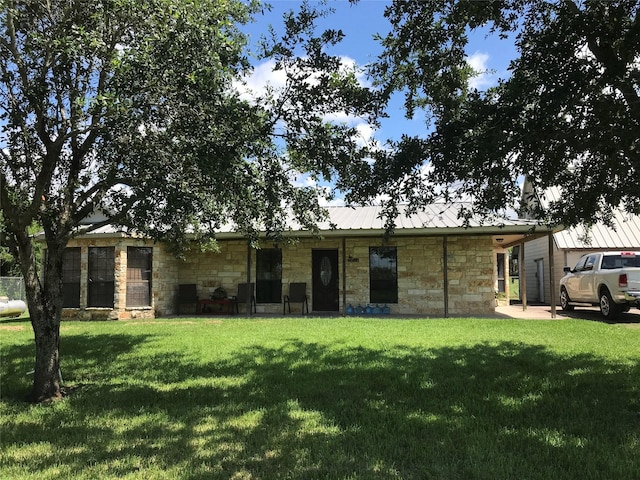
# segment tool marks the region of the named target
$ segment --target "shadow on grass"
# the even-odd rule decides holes
[[[563,317],[588,320],[609,324],[640,324],[640,310],[634,308],[625,313],[621,313],[613,320],[609,320],[603,317],[598,307],[577,307],[572,311],[564,311],[560,310],[560,313]]]
[[[82,382],[91,381],[96,377],[111,377],[117,370],[117,365],[121,364],[120,356],[132,351],[150,339],[150,335],[111,334],[95,336],[73,335],[62,335],[60,349],[61,355],[64,359],[63,368],[70,367],[70,369],[79,368],[87,373]],[[2,375],[2,396],[3,401],[20,402],[25,400],[33,378],[27,373],[33,371],[35,354],[35,345],[32,339],[24,344],[8,346],[3,349],[1,369]],[[30,323],[26,327],[31,328]]]
[[[18,415],[3,426],[4,469],[20,469],[35,476],[49,468],[53,459],[62,473],[107,477],[207,479],[211,478],[310,479],[322,478],[467,479],[579,479],[598,478],[637,479],[640,469],[637,452],[640,445],[639,365],[618,363],[589,355],[565,357],[539,346],[511,343],[487,344],[450,348],[418,349],[399,346],[385,350],[345,348],[293,341],[276,348],[252,346],[217,362],[203,363],[182,353],[146,355],[137,352],[150,338],[144,335],[101,335],[85,337],[71,335],[65,338],[66,359],[84,387],[60,407],[29,407],[37,422]],[[45,442],[54,453],[11,454],[29,441]],[[4,357],[28,358],[31,352],[25,347],[17,347]],[[16,404],[5,409],[20,412],[26,407]],[[5,373],[17,368],[16,363],[2,366]]]

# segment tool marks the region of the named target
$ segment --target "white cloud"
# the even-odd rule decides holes
[[[334,123],[340,123],[354,125],[359,119],[356,117],[348,115],[345,111],[338,111],[336,112],[332,112],[327,114],[322,117],[324,121]]]
[[[295,170],[290,170],[288,174],[290,184],[297,188],[316,187],[318,183],[309,175]]]
[[[234,86],[244,100],[254,102],[258,98],[272,95],[276,98],[286,87],[287,78],[284,70],[275,70],[276,62],[272,60],[268,60],[255,66],[251,73],[244,78],[242,83],[237,81]],[[372,141],[376,130],[374,126],[368,123],[361,118],[348,114],[344,111],[336,111],[325,114],[323,120],[330,123],[343,124],[355,127],[358,132],[358,143],[361,147]],[[357,80],[363,87],[368,85],[364,71],[360,68],[355,60],[346,56],[341,56],[341,69],[345,72],[354,72]],[[315,83],[316,75],[311,75],[307,81],[311,84]]]
[[[276,92],[286,86],[287,76],[285,69],[276,69],[276,60],[270,59],[255,66],[249,75],[243,77],[243,83],[237,82],[233,85],[241,93],[242,97],[249,100],[264,95],[267,89],[269,88]],[[358,66],[355,60],[349,57],[341,56],[341,71],[346,72],[353,71],[359,83],[364,86],[368,85],[364,70]],[[317,82],[318,74],[312,73],[307,82],[311,85]]]
[[[343,197],[336,197],[331,200],[329,200],[322,196],[320,197],[319,198],[319,202],[320,206],[324,207],[328,207],[345,206],[345,201]]]
[[[480,72],[486,70],[487,66],[486,65],[489,58],[489,54],[480,52],[475,52],[474,54],[467,58],[467,63],[476,71]]]
[[[364,69],[359,66],[355,59],[347,56],[342,56],[340,57],[343,70],[348,71],[353,71],[360,85],[370,87],[371,85],[366,76]]]
[[[283,69],[276,69],[276,60],[270,59],[255,66],[249,75],[245,76],[241,82],[235,82],[234,86],[244,99],[248,100],[252,100],[258,97],[264,96],[269,89],[275,96],[286,87],[287,77],[287,72]],[[340,59],[341,64],[340,69],[343,73],[353,72],[359,84],[363,86],[369,86],[364,70],[360,68],[355,60],[346,56],[341,56]],[[317,83],[319,72],[309,72],[311,73],[307,80],[308,85],[313,85]],[[334,115],[338,118],[347,115],[337,111]],[[290,70],[294,67],[289,66]]]
[[[280,89],[284,87],[286,83],[286,73],[282,70],[275,70],[275,61],[269,60],[254,67],[250,74],[244,77],[241,82],[234,82],[234,88],[239,92],[242,99],[251,102],[255,101],[256,98],[264,95],[268,88],[275,89]]]
[[[493,71],[489,70],[487,65],[490,57],[489,54],[481,52],[476,52],[467,58],[467,63],[473,70],[475,74],[474,76],[470,78],[469,83],[470,88],[474,88],[480,90],[484,89],[493,85],[496,83],[495,73]]]
[[[285,86],[286,82],[286,72],[281,69],[276,71],[276,62],[272,59],[257,65],[247,80],[248,81],[248,85],[252,90],[259,91],[263,90],[265,86],[270,85],[275,88],[280,88]]]
[[[356,128],[359,134],[361,145],[364,145],[370,142],[374,136],[375,131],[375,127],[370,124],[362,122],[356,126]]]

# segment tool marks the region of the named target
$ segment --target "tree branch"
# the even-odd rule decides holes
[[[624,52],[619,49],[614,48],[606,32],[589,30],[583,30],[587,43],[589,49],[596,59],[604,68],[606,73],[606,77],[611,83],[613,87],[621,92],[634,118],[638,121],[640,118],[636,113],[640,100],[636,88],[627,81],[627,73],[629,66],[629,62],[635,62],[635,56],[629,57],[628,52]],[[636,32],[639,28],[637,15],[632,25],[625,37],[633,36],[631,32]],[[578,15],[581,13],[577,5],[573,2],[567,2],[568,7],[574,14]],[[621,43],[626,46],[624,41]]]
[[[77,235],[91,232],[105,226],[119,223],[138,200],[131,196],[122,206],[119,212],[114,215],[109,215],[106,220],[87,225],[80,226],[75,233]],[[91,204],[91,206],[83,217],[84,219],[95,210],[95,204]]]
[[[23,92],[31,92],[30,85],[29,76],[23,60],[18,49],[18,44],[15,27],[13,14],[10,12],[16,7],[11,0],[11,6],[7,11],[7,28],[10,39],[8,46],[10,52],[14,59],[20,77],[23,85]],[[26,93],[26,97],[30,105],[36,116],[36,132],[43,143],[46,147],[52,142],[46,131],[45,115],[36,97],[32,94]]]

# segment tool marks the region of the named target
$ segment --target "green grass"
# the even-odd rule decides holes
[[[92,323],[63,322],[61,350],[65,383],[79,387],[68,399],[48,405],[28,405],[21,400],[29,388],[34,349],[29,323],[1,321],[0,479],[418,479],[639,479],[640,471],[640,328],[576,320],[539,321],[471,319],[424,320],[319,318],[313,319],[173,319]]]

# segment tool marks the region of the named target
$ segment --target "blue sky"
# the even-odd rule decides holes
[[[382,48],[374,38],[375,33],[384,36],[390,29],[390,25],[383,12],[390,2],[385,0],[360,0],[355,6],[346,0],[329,0],[328,6],[335,9],[334,13],[318,22],[319,31],[329,28],[341,29],[345,35],[344,41],[332,48],[329,53],[343,57],[345,62],[352,62],[362,67],[375,60]],[[469,33],[470,43],[467,50],[468,62],[477,71],[483,72],[473,80],[472,85],[482,90],[497,83],[498,78],[508,77],[508,64],[515,55],[515,48],[512,41],[501,40],[495,35],[488,36],[486,30]],[[363,121],[356,119],[349,119],[359,129],[363,141],[374,141],[382,146],[387,139],[398,140],[402,134],[419,135],[426,133],[427,127],[423,114],[418,112],[415,118],[406,120],[402,107],[403,97],[399,94],[388,110],[389,118],[383,119],[381,128],[377,131]],[[256,16],[256,21],[245,28],[253,41],[257,41],[261,34],[266,33],[270,24],[277,29],[282,23],[282,14],[290,10],[297,10],[302,3],[297,0],[271,0],[272,9]],[[256,64],[253,77],[249,81],[249,87],[255,91],[263,87],[266,82],[277,85],[278,81],[277,75],[272,75],[268,64]],[[302,183],[309,178],[302,176],[295,181]],[[369,81],[363,77],[362,82]]]
[[[384,17],[384,10],[391,2],[384,0],[361,0],[355,5],[345,0],[329,0],[328,6],[335,9],[335,13],[320,21],[318,25],[321,29],[328,28],[341,29],[345,34],[345,38],[339,45],[332,49],[331,53],[349,58],[361,66],[374,61],[381,48],[372,36],[376,34],[385,35],[390,29],[389,21]],[[476,77],[474,85],[481,89],[494,85],[499,77],[503,78],[508,75],[507,69],[509,62],[515,55],[515,49],[512,42],[498,39],[496,35],[487,36],[486,31],[477,31],[470,34],[471,41],[467,51],[470,63],[475,69],[487,72]],[[412,120],[405,119],[401,107],[401,98],[389,110],[390,118],[384,121],[381,131],[375,133],[376,138],[383,140],[387,138],[398,138],[401,133],[418,134],[425,131],[425,123],[423,118],[419,116]],[[257,40],[261,33],[265,33],[270,23],[276,27],[281,24],[282,14],[287,11],[297,9],[302,2],[295,0],[271,0],[272,9],[256,16],[256,21],[248,26],[247,30],[253,39]]]

